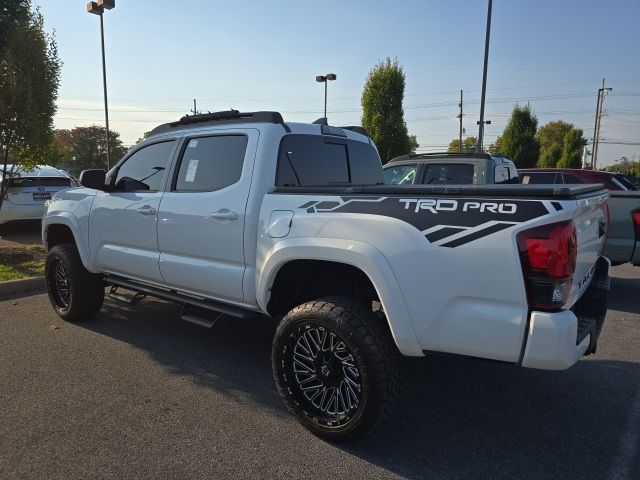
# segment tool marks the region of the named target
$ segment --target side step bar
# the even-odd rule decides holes
[[[210,311],[239,318],[254,318],[260,315],[259,313],[236,306],[210,300],[203,299],[180,293],[174,290],[170,290],[136,282],[111,275],[105,275],[105,283],[108,285],[119,287],[135,292],[140,295],[146,295],[174,302],[185,305],[189,305]],[[197,322],[192,322],[200,325],[204,324],[199,320],[203,320],[200,316],[190,315],[186,316],[197,318]],[[190,321],[190,319],[184,318],[185,320]]]

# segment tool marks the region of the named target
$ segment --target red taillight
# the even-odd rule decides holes
[[[517,240],[530,307],[551,310],[560,308],[567,300],[571,287],[577,259],[577,238],[575,225],[572,220],[536,227],[520,232],[517,236]]]
[[[632,216],[635,229],[636,237],[636,239],[640,241],[640,210],[635,210],[637,211],[632,212]]]

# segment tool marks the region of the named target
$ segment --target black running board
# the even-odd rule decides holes
[[[111,275],[107,275],[105,278],[105,284],[119,287],[139,293],[185,305],[190,305],[207,310],[239,318],[254,318],[260,315],[258,312],[227,304],[211,300],[196,297],[176,291],[153,286]]]

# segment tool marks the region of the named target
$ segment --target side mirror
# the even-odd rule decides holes
[[[106,175],[105,170],[101,169],[91,169],[89,170],[85,170],[81,172],[79,181],[82,186],[88,188],[102,190],[104,190],[105,186],[105,179]]]

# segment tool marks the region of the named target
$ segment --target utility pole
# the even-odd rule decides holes
[[[603,105],[604,98],[610,90],[611,92],[613,88],[609,87],[605,88],[605,80],[603,77],[602,82],[602,87],[598,91],[597,107],[596,114],[594,130],[594,136],[592,150],[592,170],[596,170],[597,160],[597,156],[599,144],[600,129],[601,123],[601,119],[604,115],[602,107]]]
[[[487,73],[490,37],[492,6],[492,0],[488,0],[488,6],[486,30],[484,58],[483,75],[482,83],[481,102],[480,109],[479,132],[477,146],[477,152],[483,152],[483,139],[485,122],[484,117],[485,102]]]
[[[197,105],[195,97],[193,100],[193,108],[192,112],[194,116],[195,115],[198,113],[197,110]]]
[[[460,112],[458,116],[459,120],[459,153],[463,153],[463,138],[462,140],[463,130],[463,90],[460,90],[460,102],[459,104]]]

